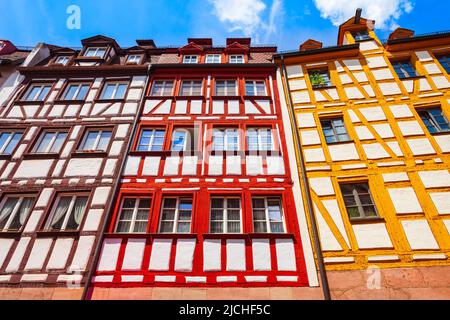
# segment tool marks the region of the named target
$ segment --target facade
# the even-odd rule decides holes
[[[276,68],[272,61],[276,47],[252,47],[249,39],[228,39],[225,47],[214,47],[211,39],[188,39],[188,44],[180,48],[155,48],[149,52],[153,58],[143,106],[121,180],[121,185],[108,221],[105,235],[88,298],[93,299],[226,299],[246,299],[295,298],[320,295],[306,221],[301,203],[293,195],[293,185],[276,80]]]
[[[275,62],[278,66],[278,85],[285,92],[282,107],[290,111],[292,124],[295,131],[297,158],[300,175],[307,178],[303,184],[305,202],[310,198],[318,230],[323,258],[326,270],[332,297],[336,299],[448,299],[450,295],[450,236],[450,125],[450,83],[449,73],[450,33],[414,37],[414,31],[398,28],[385,43],[381,42],[373,31],[373,22],[355,16],[339,28],[338,46],[325,48],[318,41],[310,40],[303,44],[298,51],[275,55]],[[314,226],[309,219],[312,232]]]
[[[19,69],[21,81],[1,109],[0,168],[0,189],[1,195],[0,214],[0,291],[2,298],[15,299],[80,299],[91,268],[103,225],[118,179],[147,79],[148,62],[129,63],[129,57],[133,51],[123,50],[113,39],[99,36],[83,40],[83,49],[79,51],[41,44],[34,50],[30,59],[34,64],[25,64]]]

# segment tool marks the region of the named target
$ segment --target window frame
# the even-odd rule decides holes
[[[246,79],[245,82],[245,95],[247,96],[254,97],[263,96],[267,96],[268,94],[266,80],[262,80]],[[262,82],[264,85],[264,95],[260,95],[258,94],[257,85],[258,82]],[[254,94],[250,94],[249,96],[249,92],[247,90],[247,85],[250,81],[252,83],[253,91]]]
[[[351,33],[353,38],[354,38],[355,42],[360,42],[364,41],[373,40],[373,39],[370,35],[369,31],[367,30],[361,30],[359,31],[355,31]],[[361,38],[360,34],[361,34],[364,33],[367,35]]]
[[[193,226],[192,221],[193,223],[194,205],[194,196],[181,196],[183,195],[175,196],[167,196],[163,196],[162,198],[159,216],[158,234],[192,234],[193,230]],[[182,233],[178,232],[178,225],[180,221],[179,219],[180,207],[180,203],[184,200],[190,200],[192,205],[191,213],[189,222],[190,230],[189,232],[184,232]],[[176,199],[176,204],[174,216],[174,220],[163,220],[162,217],[165,201],[167,199]],[[165,221],[173,222],[172,232],[162,232],[161,229],[162,224]],[[187,222],[187,220],[180,220],[183,222]],[[168,209],[174,209],[172,208],[165,208]]]
[[[441,66],[447,73],[448,74],[450,74],[450,53],[448,53],[446,54],[440,55],[436,57],[436,58]],[[440,60],[445,60],[445,63],[444,63]]]
[[[335,116],[337,117],[322,118],[320,119],[320,123],[322,131],[322,133],[325,139],[326,144],[329,145],[341,143],[347,143],[352,141],[343,116]],[[345,129],[346,133],[345,133],[348,138],[348,140],[341,140],[340,136],[344,134],[338,134],[336,128],[334,121],[338,121],[336,120],[341,120]],[[326,122],[330,122],[331,124],[331,129],[333,133],[333,138],[337,141],[327,141],[328,136],[325,134],[324,129],[324,123]]]
[[[215,96],[222,97],[234,97],[239,95],[238,92],[238,81],[234,79],[216,79],[214,82],[214,92]],[[217,89],[217,85],[219,82],[223,82],[224,84],[224,94],[220,95],[218,94]],[[230,87],[228,85],[229,82],[234,82],[234,94],[229,94]]]
[[[194,140],[195,138],[195,128],[191,127],[183,127],[177,126],[172,129],[170,136],[170,151],[173,152],[196,152],[198,148],[198,142]],[[173,150],[174,148],[174,141],[175,133],[178,131],[183,131],[186,135],[184,141],[184,143],[183,150]],[[189,151],[188,149],[189,141],[190,142]],[[194,132],[189,131],[193,128]]]
[[[233,55],[229,55],[228,59],[228,63],[233,64],[244,64],[245,62],[245,55],[241,54],[231,54]],[[240,60],[239,58],[243,59],[239,62],[238,60]],[[237,58],[239,59],[236,59]]]
[[[205,61],[205,63],[212,63],[210,64],[218,63],[222,63],[222,54],[216,54],[210,53],[212,54],[206,54]],[[208,61],[209,59],[207,58],[212,57],[213,57],[212,61]],[[218,56],[219,58],[217,63],[215,57],[217,57]]]
[[[339,187],[343,203],[348,217],[351,222],[355,222],[367,220],[376,220],[382,218],[377,207],[373,193],[372,193],[370,185],[368,181],[347,181],[339,183]],[[367,206],[373,206],[376,216],[367,216],[364,210],[364,206],[361,201],[360,196],[356,189],[356,185],[367,185],[368,193],[370,197],[372,204]],[[356,204],[356,208],[358,209],[359,217],[350,217],[350,214],[348,210],[348,207],[345,202],[345,196],[341,186],[352,186],[353,190],[353,194],[354,200]],[[354,205],[350,207],[355,207]]]
[[[167,136],[167,132],[166,128],[162,127],[145,127],[143,126],[140,130],[136,143],[135,148],[134,148],[136,152],[161,152],[165,151],[165,148]],[[147,130],[151,130],[153,132],[159,131],[163,131],[164,133],[163,143],[162,146],[162,150],[143,150],[139,150],[139,149],[141,145],[141,140],[143,136],[143,132]],[[153,143],[154,141],[155,135],[153,134],[150,141],[149,146],[150,149],[153,147]]]
[[[228,196],[215,195],[210,196],[209,221],[209,228],[208,232],[211,234],[215,234],[219,235],[224,234],[243,234],[243,223],[244,225],[243,216],[243,208],[242,197],[240,196],[226,195]],[[228,220],[228,200],[234,200],[239,200],[239,232],[228,232],[228,221],[236,222],[236,220]],[[223,208],[216,208],[213,210],[222,210],[223,220],[216,220],[212,220],[212,203],[213,199],[219,199],[223,200]],[[212,232],[212,222],[220,221],[223,225],[223,232]]]
[[[96,58],[103,59],[105,58],[107,53],[108,53],[108,47],[102,46],[90,46],[92,47],[87,47],[83,53],[83,57],[90,58]],[[100,50],[101,50],[104,49],[105,51],[102,57],[97,55]],[[95,54],[93,55],[89,55],[88,57],[87,53],[90,51],[95,51]]]
[[[111,81],[106,81],[103,85],[102,89],[100,92],[98,100],[103,101],[101,100],[108,101],[116,101],[125,100],[130,87],[130,81],[128,80],[109,80]],[[104,95],[106,91],[106,89],[110,84],[115,84],[115,87],[111,98],[105,98]],[[118,98],[115,96],[117,93],[119,86],[125,84],[126,86],[125,93],[124,91],[124,96],[120,98]]]
[[[124,195],[122,198],[119,209],[114,229],[114,233],[119,234],[144,234],[148,233],[153,203],[153,197],[149,195],[147,196],[140,196]],[[132,218],[130,221],[130,226],[127,232],[119,232],[118,229],[122,214],[123,206],[126,199],[136,199],[135,205],[133,209],[133,213]],[[146,230],[145,232],[133,232],[136,222],[142,220],[136,220],[138,212],[140,208],[139,207],[141,199],[145,199],[150,200],[150,208],[148,208],[148,212]]]
[[[135,53],[137,54],[128,54],[126,58],[126,64],[133,64],[138,65],[142,63],[143,58],[143,54],[139,53]],[[138,57],[137,61],[130,61],[131,56],[132,57]]]
[[[263,234],[285,234],[288,232],[286,224],[286,218],[285,211],[283,203],[283,199],[282,196],[260,195],[255,195],[251,197],[251,201],[252,227],[254,233]],[[269,213],[269,207],[268,202],[274,200],[279,201],[281,218],[282,218],[281,222],[283,227],[283,232],[272,232],[272,231]],[[265,211],[265,220],[255,220],[254,214],[253,199],[264,199]],[[260,221],[258,222],[264,221],[266,224],[266,232],[256,232],[255,227],[255,221]],[[261,208],[258,209],[261,210]]]
[[[32,146],[30,153],[36,155],[41,155],[58,154],[63,150],[64,146],[67,141],[69,134],[69,130],[65,128],[43,128],[39,133],[35,141],[36,141]],[[42,143],[46,133],[56,133],[56,134],[51,140],[49,144],[46,149],[46,152],[36,152],[39,148],[41,143]],[[54,145],[59,134],[65,134],[66,136],[60,148],[57,152],[50,152]]]
[[[190,80],[181,80],[180,89],[179,87],[179,92],[178,96],[183,97],[192,97],[203,96],[204,92],[204,88],[203,87],[204,83],[203,79],[194,79]],[[187,83],[190,82],[189,93],[188,95],[184,94],[183,93],[183,87],[185,83]],[[196,82],[200,82],[200,93],[194,95],[194,87],[195,89],[194,83]]]
[[[81,139],[79,145],[78,143],[77,152],[86,153],[94,152],[97,153],[105,153],[109,150],[111,143],[113,140],[113,135],[114,129],[111,127],[87,127],[84,131]],[[98,134],[94,143],[94,145],[95,149],[84,149],[84,145],[86,144],[88,136],[90,132],[98,132]],[[98,149],[98,147],[101,141],[102,137],[101,137],[104,132],[110,132],[111,136],[108,140],[105,150],[102,150]]]
[[[89,206],[90,196],[90,192],[61,192],[56,195],[52,204],[52,206],[47,216],[44,224],[42,230],[48,232],[79,232],[86,216]],[[75,203],[79,197],[86,197],[86,203],[83,214],[77,229],[67,229],[67,225],[75,207]],[[71,200],[65,214],[61,229],[52,229],[51,226],[52,221],[62,198],[71,196]]]
[[[245,134],[246,140],[246,151],[253,152],[267,152],[276,151],[275,139],[274,128],[269,126],[253,127],[254,126],[250,127],[247,127],[246,130]],[[263,130],[270,130],[271,140],[271,147],[270,149],[266,149],[260,148],[263,146],[261,133],[259,133]],[[250,148],[249,137],[249,132],[251,131],[255,131],[257,132],[258,142],[258,149],[255,150]]]
[[[434,107],[429,107],[416,110],[422,122],[427,129],[428,132],[433,135],[436,134],[450,133],[450,127],[450,123],[441,106],[432,106]],[[435,115],[430,112],[434,110],[440,110],[441,114],[441,115],[446,121],[447,125],[449,129],[446,130],[441,128],[441,126],[435,117]],[[435,132],[431,132],[426,124],[423,119],[422,115],[425,115],[430,123],[436,131]]]
[[[13,130],[5,129],[1,129],[0,132],[0,138],[2,134],[10,134],[10,135],[5,142],[4,145],[0,145],[0,157],[3,156],[10,156],[15,153],[15,152],[20,144],[24,136],[24,131],[17,129],[11,129]],[[15,134],[21,134],[20,138],[17,143],[12,149],[11,153],[4,153],[4,151],[8,148],[11,143],[13,139]]]
[[[200,61],[200,56],[198,55],[183,55],[183,61],[182,59],[183,64],[198,64]],[[195,57],[195,61],[194,63],[192,59]]]
[[[159,79],[155,79],[152,84],[150,92],[150,96],[157,97],[173,96],[174,94],[175,85],[175,81],[173,80]],[[162,88],[162,94],[160,95],[155,94],[155,87],[157,83],[162,83],[163,87]],[[172,84],[170,92],[170,94],[166,94],[166,87],[167,83],[171,83]]]
[[[55,57],[53,64],[58,65],[67,66],[70,62],[72,57],[68,55],[59,55]],[[67,59],[67,62],[63,63],[59,62],[58,63],[59,59]]]
[[[21,102],[34,103],[42,103],[46,101],[50,95],[52,91],[54,84],[55,83],[45,82],[33,82],[28,85],[27,89],[21,97]],[[33,99],[31,100],[30,101],[29,96],[35,87],[39,87],[40,89],[35,95]],[[42,94],[45,87],[49,87],[49,90],[47,94],[43,97],[42,96],[42,100],[38,100],[38,99]]]
[[[391,61],[391,65],[399,79],[402,80],[411,78],[415,78],[420,76],[416,68],[412,62],[410,57],[409,59],[407,59],[395,60]],[[409,69],[405,68],[406,65],[410,65],[409,66],[414,73],[411,75],[408,70]],[[400,66],[400,68],[397,67]]]
[[[322,67],[324,68],[310,69],[307,71],[308,75],[308,78],[312,88],[314,90],[332,87],[334,86],[333,82],[331,78],[330,69],[327,67]],[[313,75],[313,73],[316,73],[320,75],[324,79],[326,83],[322,85],[318,84],[314,84],[311,78]]]
[[[37,199],[37,195],[33,193],[18,193],[16,194],[4,194],[0,203],[0,212],[3,210],[6,203],[9,198],[17,198],[19,199],[16,204],[7,221],[3,229],[0,229],[0,234],[4,233],[13,232],[21,232],[26,224],[28,219],[33,211],[34,206],[35,207]],[[19,229],[15,230],[8,229],[16,216],[25,198],[34,198],[34,201],[28,212],[24,222]]]
[[[215,152],[236,152],[241,150],[241,140],[239,127],[224,127],[218,126],[212,128],[211,145],[211,150]],[[215,140],[215,132],[218,131],[224,131],[223,142],[223,150],[216,149]],[[230,146],[229,139],[233,137],[232,136],[230,137],[228,133],[231,131],[235,131],[236,133],[237,140],[236,149],[230,149],[229,146]]]
[[[92,84],[92,82],[84,81],[75,81],[71,82],[68,82],[64,88],[60,97],[59,98],[60,101],[85,101],[87,97],[89,94]],[[74,97],[77,98],[80,93],[81,89],[84,86],[88,86],[87,91],[84,97],[81,99],[67,99],[67,96],[69,92],[69,90],[73,85],[77,85],[77,89],[75,93]]]

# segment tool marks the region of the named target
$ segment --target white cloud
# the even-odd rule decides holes
[[[322,17],[331,20],[333,24],[337,26],[354,16],[357,8],[363,8],[363,17],[377,21],[375,27],[382,29],[392,29],[397,26],[396,21],[402,14],[412,12],[414,5],[413,0],[354,0],[350,1],[346,0],[314,0],[314,4],[320,12]]]
[[[218,18],[221,23],[225,24],[229,32],[240,31],[245,35],[243,36],[252,37],[257,43],[263,36],[265,42],[273,34],[277,32],[279,24],[282,22],[282,0],[273,0],[270,6],[270,10],[266,18],[264,15],[268,6],[264,1],[260,0],[208,0],[213,6],[213,14]]]

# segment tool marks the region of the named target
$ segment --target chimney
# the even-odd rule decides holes
[[[362,12],[362,10],[363,9],[359,8],[356,10],[354,24],[360,24]]]
[[[306,41],[301,45],[300,46],[299,50],[302,51],[306,51],[311,50],[320,49],[323,47],[323,43],[312,39],[310,39]]]
[[[409,38],[413,37],[415,33],[415,31],[403,28],[398,28],[390,34],[389,39],[390,40],[398,39]]]

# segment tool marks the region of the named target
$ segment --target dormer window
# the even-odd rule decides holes
[[[140,64],[140,63],[142,59],[142,55],[129,55],[127,59],[127,63],[130,64]]]
[[[360,31],[352,33],[353,36],[356,42],[361,41],[372,39],[369,34],[368,31]]]
[[[221,54],[208,54],[206,57],[206,61],[204,62],[209,63],[221,63]]]
[[[194,55],[187,55],[183,57],[183,63],[188,64],[194,64],[198,63],[199,57],[200,56]]]
[[[244,60],[244,56],[242,55],[230,55],[229,58],[229,63],[237,63],[241,64],[245,62]]]
[[[107,49],[104,47],[89,47],[91,48],[87,48],[86,52],[84,54],[85,57],[93,57],[104,58]]]
[[[64,66],[68,64],[70,60],[70,57],[68,56],[58,56],[55,60],[55,64],[61,65],[65,65]]]

